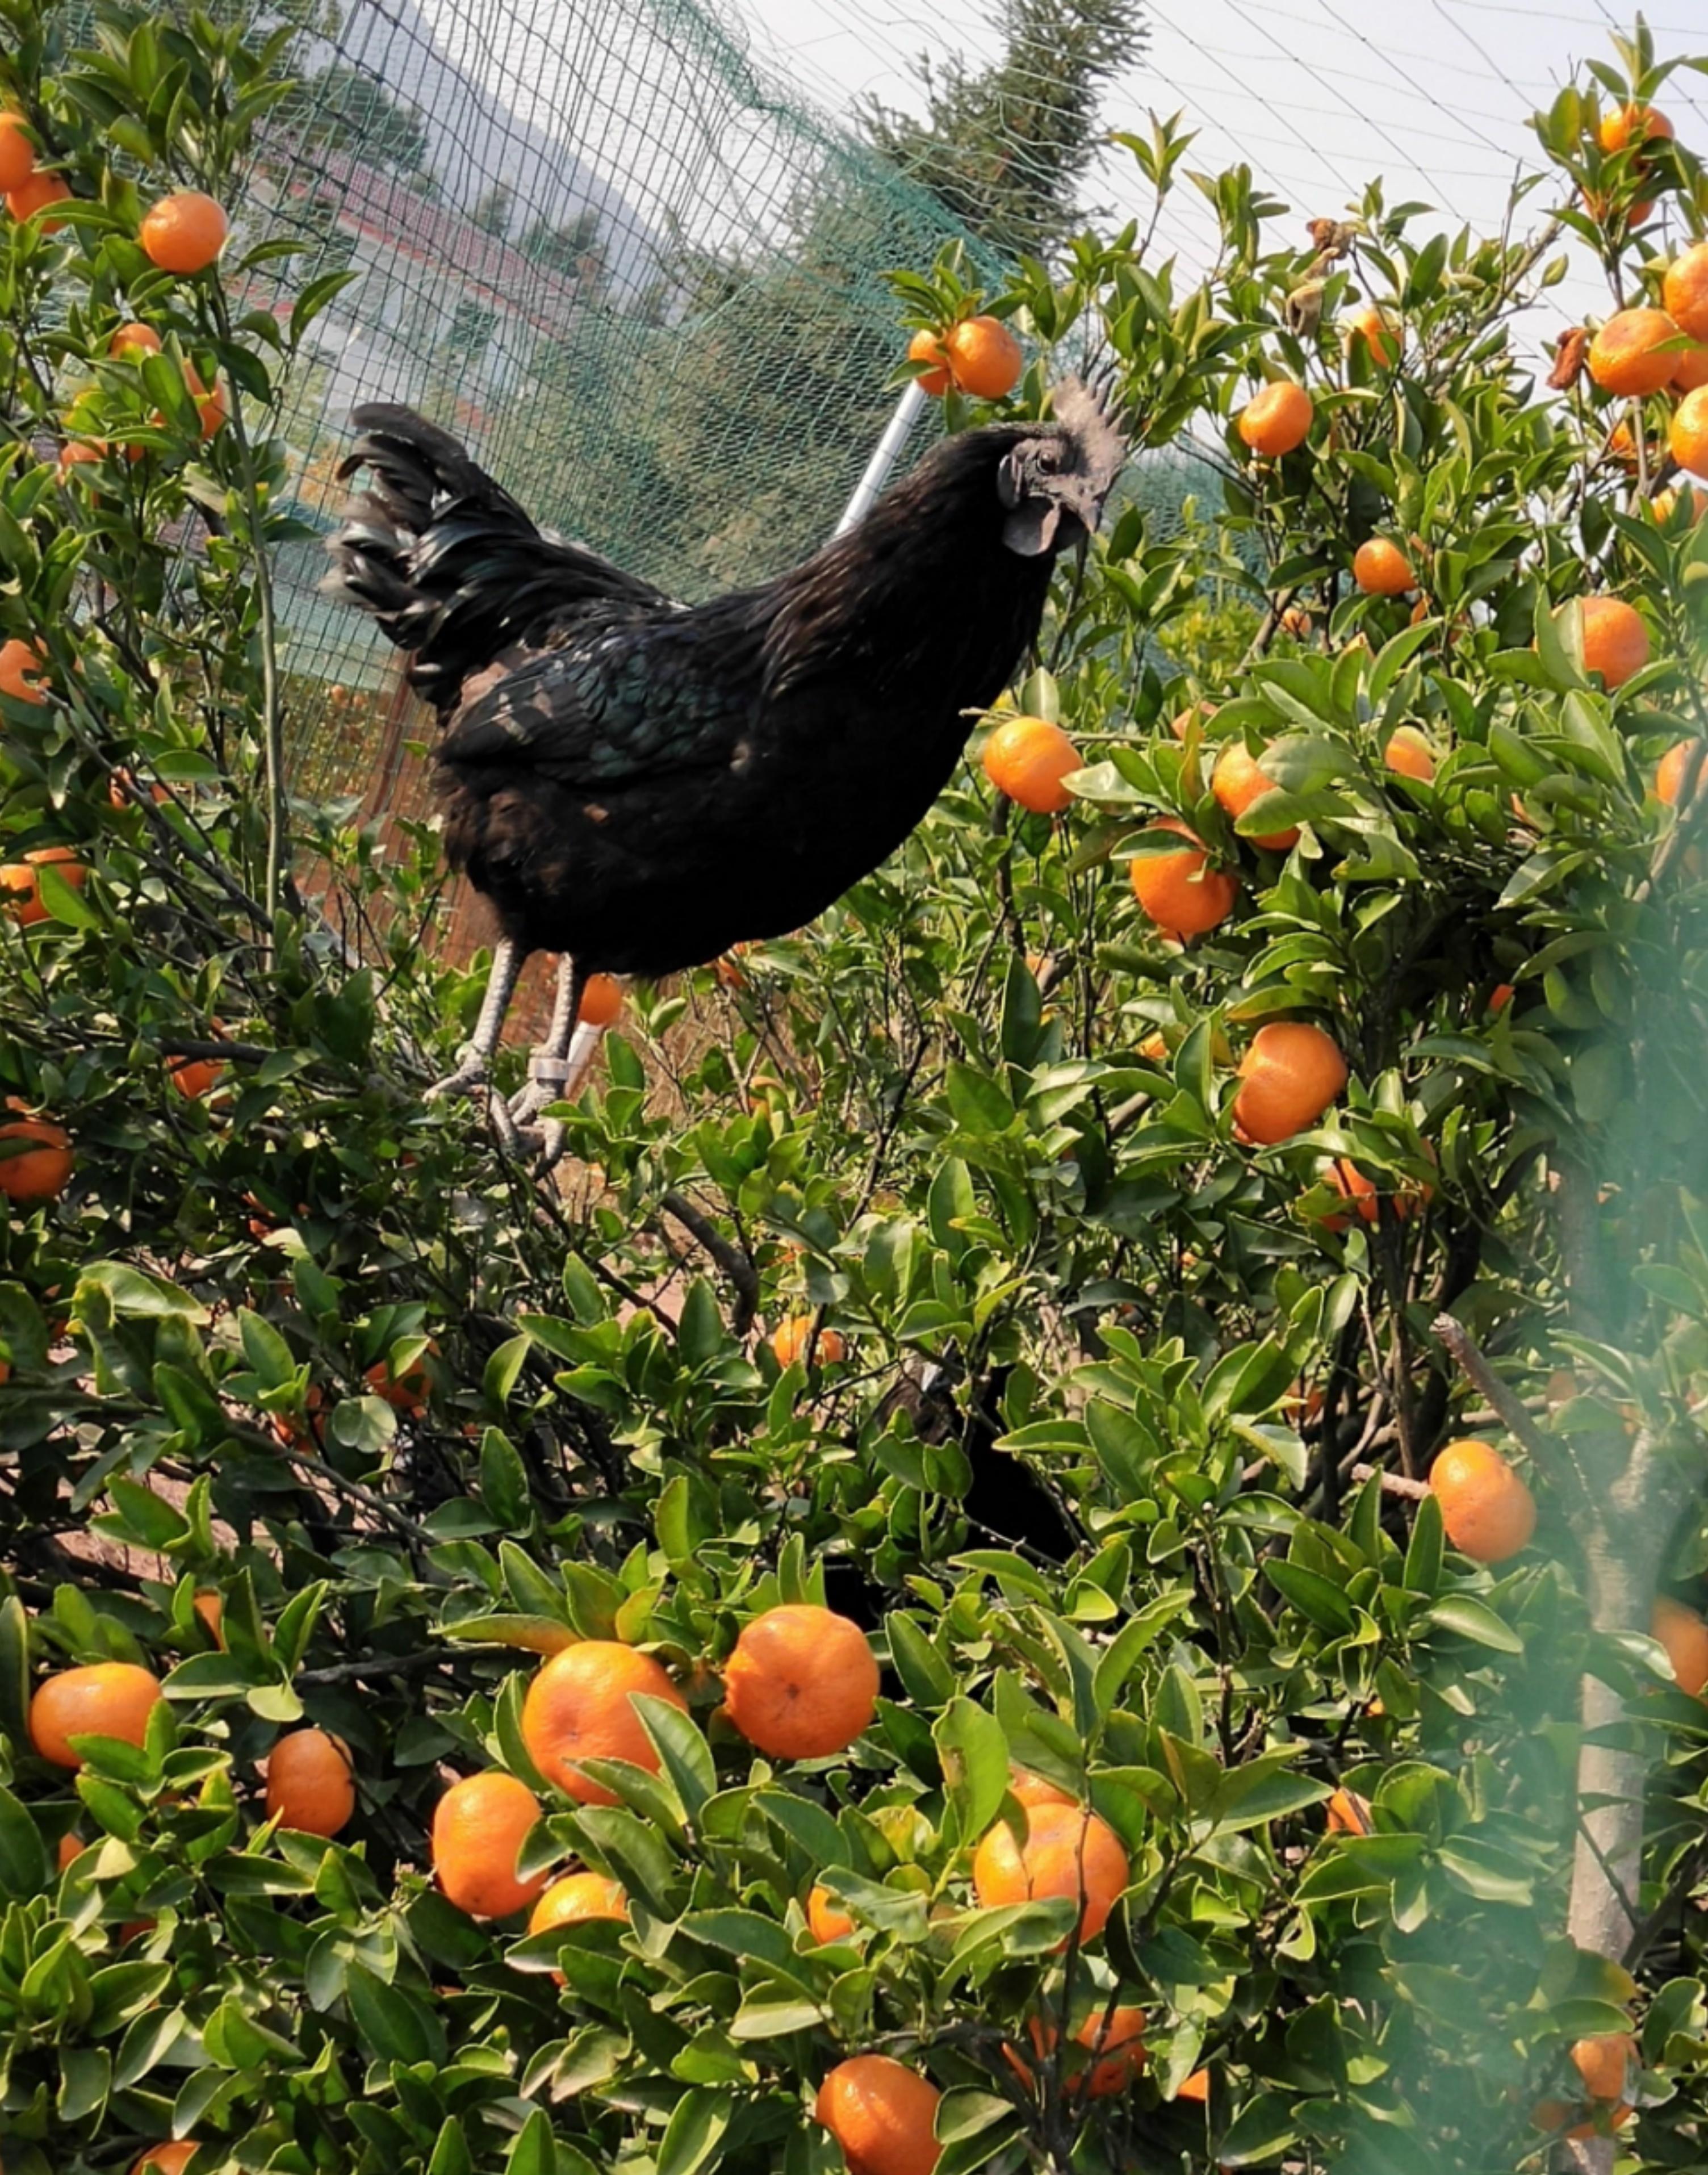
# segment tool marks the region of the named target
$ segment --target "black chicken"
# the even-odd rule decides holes
[[[851,530],[767,585],[686,607],[582,546],[548,539],[450,436],[399,406],[364,405],[354,415],[361,435],[339,474],[371,473],[328,545],[336,564],[327,586],[369,611],[409,658],[409,679],[443,722],[436,756],[449,859],[493,904],[503,932],[474,1035],[440,1093],[484,1083],[522,961],[535,948],[562,954],[553,1025],[520,1095],[493,1115],[508,1140],[561,1092],[586,975],[594,971],[656,976],[710,961],[734,945],[799,929],[880,864],[915,827],[952,774],[977,712],[1000,694],[1038,632],[1055,557],[1095,529],[1125,447],[1092,394],[1069,381],[1054,394],[1055,422],[999,423],[941,442]]]

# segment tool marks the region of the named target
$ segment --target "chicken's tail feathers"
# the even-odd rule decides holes
[[[323,587],[370,613],[409,659],[409,678],[417,692],[442,710],[455,704],[466,678],[543,632],[553,618],[600,599],[662,601],[659,594],[584,547],[547,539],[518,502],[449,434],[405,407],[369,403],[353,413],[358,436],[338,473],[344,480],[366,471],[364,487],[352,492],[327,546],[334,563]]]

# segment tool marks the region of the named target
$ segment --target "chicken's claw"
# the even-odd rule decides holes
[[[471,1094],[485,1088],[488,1082],[488,1060],[485,1053],[471,1043],[458,1052],[458,1066],[453,1072],[430,1086],[425,1092],[423,1100],[429,1103],[459,1094]]]

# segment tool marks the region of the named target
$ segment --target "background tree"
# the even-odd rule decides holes
[[[917,84],[926,110],[919,117],[869,98],[863,107],[864,125],[871,141],[906,176],[930,192],[958,222],[1006,257],[1047,254],[1085,223],[1077,193],[1099,149],[1098,111],[1110,84],[1142,54],[1147,35],[1141,0],[1006,0],[998,18],[1003,44],[999,57],[982,66],[957,55],[936,62],[924,56],[917,64]]]
[[[506,185],[500,183],[493,186],[483,193],[469,214],[470,224],[501,241],[507,237],[514,210],[514,193]]]
[[[419,116],[391,95],[366,71],[334,61],[306,77],[281,107],[281,116],[306,153],[323,148],[346,152],[371,166],[411,178],[426,174],[430,164],[426,127]]]

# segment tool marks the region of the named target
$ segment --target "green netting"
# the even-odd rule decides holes
[[[350,408],[365,399],[405,401],[456,431],[539,518],[686,595],[763,576],[813,547],[830,530],[892,409],[899,341],[887,268],[926,265],[955,237],[987,274],[999,269],[927,193],[753,62],[734,26],[688,0],[568,0],[538,14],[489,0],[435,0],[430,14],[404,0],[357,0],[324,35],[304,34],[296,57],[304,89],[283,112],[257,160],[243,213],[248,236],[310,241],[269,300],[277,307],[317,274],[346,265],[360,274],[316,324],[312,354],[289,385],[285,417],[299,511],[322,532],[331,526]],[[318,686],[338,686],[378,724],[393,659],[360,617],[318,594],[324,554],[306,543],[285,553],[278,572],[284,661],[296,686],[300,761],[331,746],[347,776],[360,734],[311,697]]]

